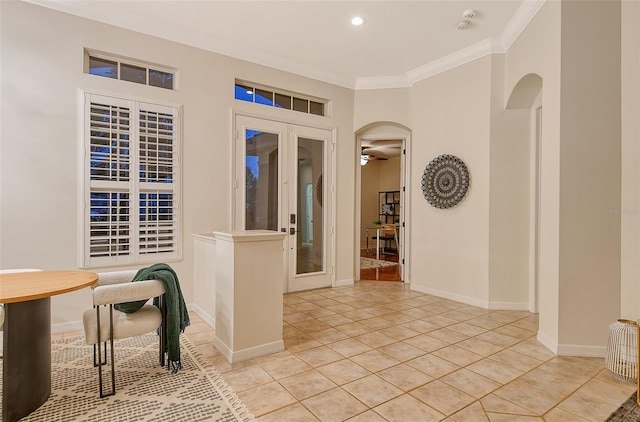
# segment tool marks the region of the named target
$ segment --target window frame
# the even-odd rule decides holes
[[[170,67],[140,60],[133,59],[92,49],[84,48],[84,64],[83,69],[85,74],[132,83],[145,86],[159,88],[169,91],[178,91],[179,73],[177,69]],[[116,75],[113,77],[90,73],[91,67],[91,58],[111,62],[116,66]],[[122,78],[122,65],[130,67],[136,67],[145,70],[145,83]],[[153,83],[151,79],[151,72],[157,72],[172,75],[172,87],[169,88]]]
[[[183,236],[181,204],[182,200],[182,149],[182,107],[88,92],[81,92],[80,181],[80,221],[78,256],[79,268],[87,268],[132,265],[156,262],[168,262],[182,260]],[[95,164],[95,156],[100,153],[93,153],[94,164],[92,168],[92,130],[101,124],[92,123],[92,104],[102,104],[106,106],[128,108],[128,130],[123,130],[127,152],[123,153],[124,161],[128,161],[128,180],[100,180],[96,177],[92,178],[92,171],[98,168]],[[115,214],[106,213],[109,234],[104,237],[110,245],[120,236],[115,234],[113,215],[119,221],[126,221],[129,248],[126,253],[107,252],[101,256],[92,256],[92,214],[92,192],[125,192],[129,194],[128,214],[130,219],[121,219],[120,207]],[[147,173],[152,165],[160,166],[160,158],[153,160],[141,158],[141,145],[147,141],[141,140],[141,135],[148,136],[141,127],[141,111],[171,115],[168,135],[151,138],[151,144],[156,143],[158,147],[162,140],[171,139],[167,150],[162,150],[166,157],[162,164],[171,171],[170,183],[159,181],[150,181]],[[155,208],[154,226],[150,230],[142,220],[141,194],[170,194],[171,204],[167,207],[147,205],[144,209]],[[147,236],[155,240],[150,249],[145,251],[144,232],[145,227],[153,233]],[[163,251],[161,245],[164,231],[170,239],[170,252]],[[114,145],[114,135],[109,131],[109,136],[101,140],[110,139],[110,146]],[[110,148],[107,154],[110,158],[119,157]],[[161,212],[171,208],[170,218],[166,220],[166,213]],[[139,180],[145,174],[147,180]],[[104,168],[114,170],[108,166]]]
[[[273,87],[251,82],[236,78],[234,82],[234,100],[271,107],[282,110],[293,111],[297,113],[302,113],[313,116],[326,117],[330,117],[330,100]],[[302,109],[294,104],[303,102],[307,105]],[[238,96],[238,90],[245,92],[247,97]],[[314,111],[319,105],[323,108],[321,113]],[[287,107],[282,105],[284,99],[288,100]]]

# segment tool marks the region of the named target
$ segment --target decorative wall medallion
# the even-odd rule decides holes
[[[447,154],[443,154],[433,159],[426,167],[423,174],[421,183],[423,194],[428,203],[434,207],[442,209],[450,208],[456,206],[464,197],[470,185],[470,178],[468,170],[465,164],[462,160],[455,156]]]

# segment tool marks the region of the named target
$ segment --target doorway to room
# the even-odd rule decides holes
[[[356,280],[405,281],[406,269],[405,253],[406,249],[406,220],[405,216],[406,204],[405,198],[406,146],[408,133],[406,129],[386,124],[375,125],[356,136],[360,162],[357,180],[359,195],[358,209],[357,214],[359,218],[359,234],[357,241],[360,253],[358,258]]]

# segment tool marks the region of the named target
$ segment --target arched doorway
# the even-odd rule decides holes
[[[513,89],[507,103],[506,109],[530,109],[530,182],[529,187],[530,191],[529,222],[529,269],[529,311],[538,313],[538,292],[540,268],[540,203],[541,178],[542,126],[542,78],[536,74],[527,74],[520,79]]]
[[[356,167],[356,228],[355,249],[360,252],[356,258],[356,280],[361,280],[364,273],[368,279],[378,279],[409,282],[409,264],[406,259],[410,236],[409,229],[409,196],[404,194],[408,191],[409,160],[410,142],[410,131],[405,126],[391,122],[374,122],[358,130],[355,135],[355,146],[359,163]],[[374,260],[374,271],[361,271],[363,257]],[[378,270],[376,265],[387,265],[388,261],[397,262],[396,269]],[[383,270],[388,275],[381,276]],[[394,270],[397,276],[393,275]]]

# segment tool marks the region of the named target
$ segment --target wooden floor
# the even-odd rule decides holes
[[[360,275],[360,280],[377,281],[402,281],[400,275],[400,265],[393,265],[395,266],[373,269],[365,269],[361,268]],[[380,254],[379,259],[389,261],[398,262],[398,253],[393,254]],[[375,258],[375,251],[367,250],[365,249],[361,251],[361,256],[372,258]]]

